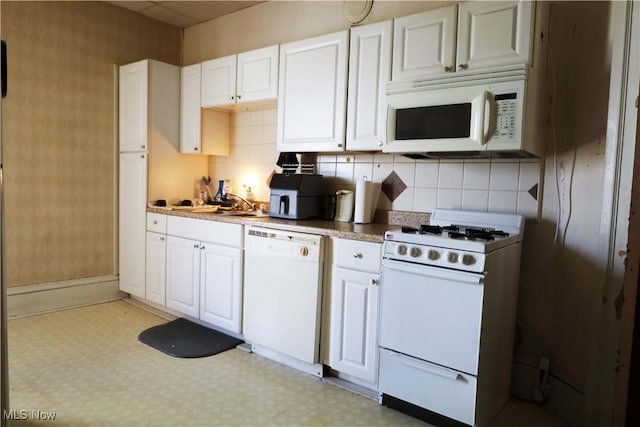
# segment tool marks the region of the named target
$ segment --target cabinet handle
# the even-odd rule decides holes
[[[354,258],[361,259],[363,258],[363,254],[361,253],[355,252],[353,255]]]
[[[201,247],[200,245],[200,250],[204,250],[205,248],[205,247],[203,244]]]
[[[378,141],[378,146],[381,147],[383,146],[383,141]]]
[[[161,236],[160,241],[165,241],[165,239],[166,238],[162,237]]]
[[[145,158],[145,155],[143,154],[139,157],[143,159]]]
[[[370,281],[370,285],[378,285],[378,280],[376,279],[371,279]]]
[[[200,247],[200,245],[198,244],[194,244],[193,247],[197,249],[201,248]]]
[[[342,143],[338,143],[337,146],[338,148],[342,148],[343,146],[343,144]]]
[[[232,95],[230,95],[229,98],[230,100],[234,100],[235,97]]]
[[[241,95],[237,95],[236,98],[236,99],[240,100],[241,99]]]
[[[309,249],[307,247],[304,247],[300,248],[300,253],[301,255],[306,257],[309,253]]]
[[[445,72],[450,72],[454,71],[453,67],[451,66],[445,66],[444,69]]]
[[[141,145],[142,150],[143,149],[146,149],[146,146],[145,145]]]
[[[460,64],[458,67],[459,69],[464,70],[468,69],[468,64]]]
[[[198,147],[194,147],[194,151],[198,151]]]
[[[155,225],[157,225],[158,224],[156,220],[154,220],[153,223]]]

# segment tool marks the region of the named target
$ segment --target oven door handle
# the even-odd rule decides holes
[[[426,362],[418,363],[412,360],[405,356],[395,353],[390,356],[392,360],[397,358],[397,362],[404,365],[409,367],[415,369],[431,374],[439,376],[450,380],[457,381],[461,374],[453,370],[447,368],[434,366]]]
[[[471,273],[436,267],[415,264],[404,262],[400,262],[388,259],[384,259],[382,265],[382,271],[389,270],[406,273],[432,277],[448,280],[476,284],[484,284],[485,275],[480,273]]]

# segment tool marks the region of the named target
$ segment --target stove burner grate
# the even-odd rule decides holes
[[[487,227],[472,227],[454,224],[442,226],[424,224],[417,227],[404,226],[401,228],[402,233],[417,234],[422,235],[427,234],[440,235],[444,232],[448,232],[447,237],[454,239],[464,239],[472,241],[478,240],[491,241],[495,240],[496,237],[508,237],[509,233],[491,228]]]

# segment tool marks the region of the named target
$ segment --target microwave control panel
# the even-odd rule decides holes
[[[517,92],[511,92],[513,93],[495,94],[496,112],[496,128],[492,139],[498,141],[503,139],[512,140],[516,137],[517,113]]]

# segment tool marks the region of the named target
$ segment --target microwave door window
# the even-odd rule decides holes
[[[396,117],[395,140],[425,140],[436,139],[469,138],[470,134],[471,111],[472,107],[471,103],[455,104],[410,108],[396,109]]]

